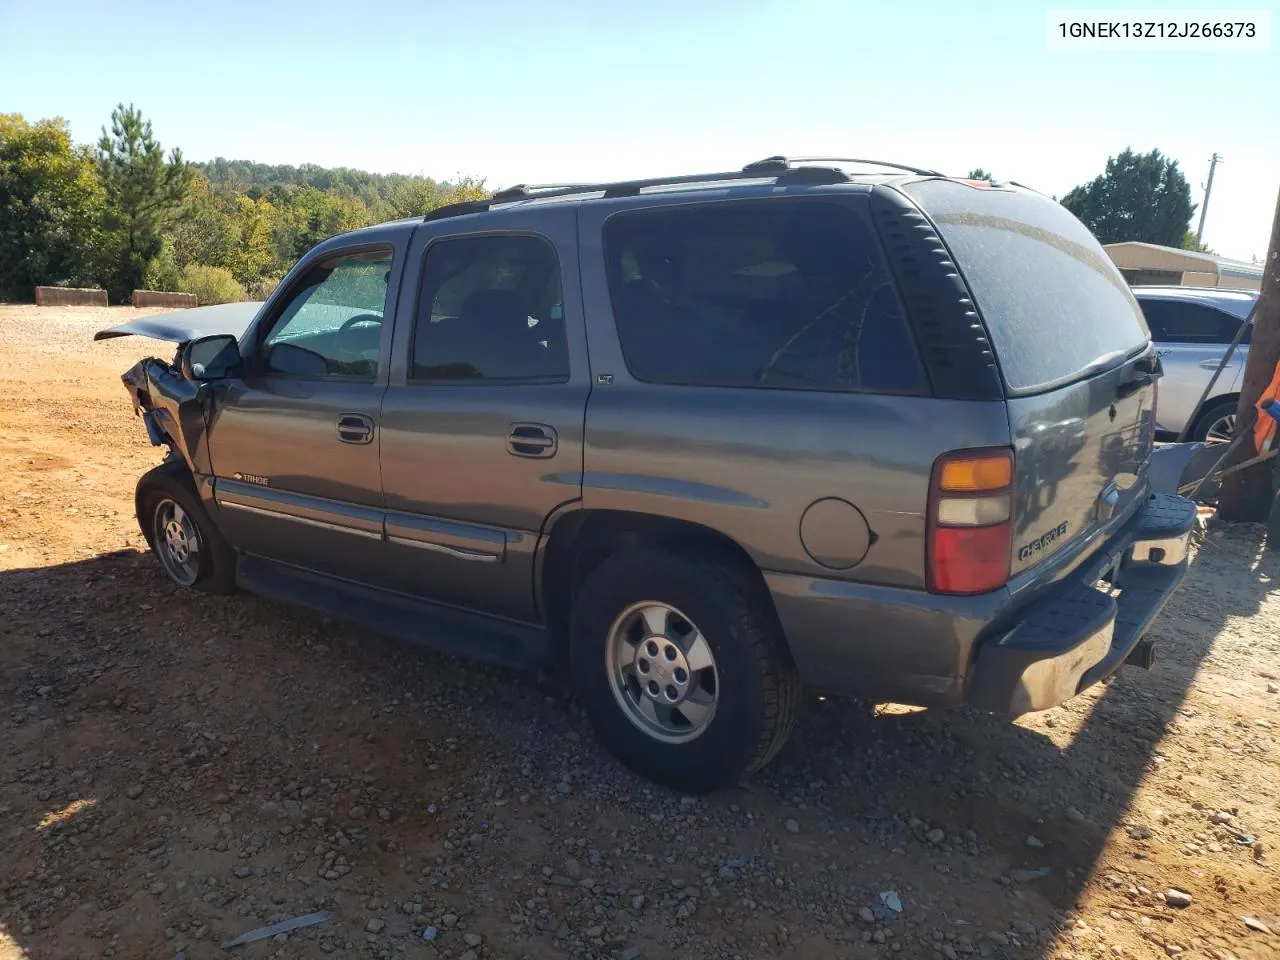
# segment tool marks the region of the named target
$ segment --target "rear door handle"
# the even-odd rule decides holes
[[[369,444],[373,439],[375,427],[373,419],[365,415],[348,413],[341,416],[337,423],[338,438],[341,442],[353,444]]]
[[[536,458],[550,458],[557,452],[558,442],[556,431],[551,426],[535,423],[514,423],[507,438],[508,452],[516,456]]]
[[[1218,358],[1202,360],[1198,363],[1200,367],[1207,370],[1217,370],[1221,362],[1221,357]],[[1239,363],[1244,358],[1237,352],[1232,358],[1231,364]]]

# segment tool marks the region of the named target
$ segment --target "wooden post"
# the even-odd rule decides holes
[[[1238,429],[1254,422],[1255,405],[1271,380],[1280,361],[1280,196],[1278,196],[1268,251],[1265,259],[1260,298],[1255,313],[1254,328],[1243,378],[1236,418]],[[1219,514],[1224,520],[1267,522],[1275,499],[1272,463],[1263,463],[1224,478],[1219,503]],[[1242,462],[1255,454],[1252,443],[1242,443],[1233,460]]]

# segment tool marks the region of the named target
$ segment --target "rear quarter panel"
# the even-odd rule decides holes
[[[922,397],[646,384],[631,377],[623,358],[612,313],[601,235],[603,222],[618,207],[604,200],[579,207],[584,304],[595,384],[589,401],[585,434],[583,506],[588,509],[627,510],[685,520],[718,530],[741,544],[763,570],[924,589],[925,515],[932,464],[941,453],[958,448],[1007,445],[1010,441],[1008,418],[1001,402],[948,401]],[[807,508],[822,498],[839,498],[858,508],[870,530],[870,544],[860,562],[839,570],[816,562],[800,539],[800,524]]]

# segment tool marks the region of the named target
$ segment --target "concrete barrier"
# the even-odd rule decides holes
[[[38,306],[100,306],[105,308],[108,304],[107,293],[104,289],[88,288],[69,288],[46,286],[37,286],[34,291],[35,301]]]
[[[198,306],[198,300],[195,294],[187,293],[141,290],[134,290],[131,297],[131,302],[134,307],[160,307],[193,308]]]

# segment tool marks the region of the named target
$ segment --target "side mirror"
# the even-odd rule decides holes
[[[182,376],[193,381],[207,381],[225,378],[237,372],[241,363],[238,341],[234,336],[225,334],[202,337],[188,342],[181,351],[180,364]]]

